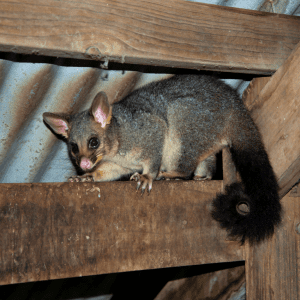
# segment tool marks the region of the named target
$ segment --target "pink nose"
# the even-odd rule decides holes
[[[93,165],[91,161],[88,159],[84,157],[84,158],[81,159],[80,166],[83,170],[87,170],[91,168],[92,168]]]

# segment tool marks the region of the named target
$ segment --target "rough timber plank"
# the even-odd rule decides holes
[[[300,42],[290,56],[272,77],[254,81],[244,95],[244,100],[254,120],[260,131],[272,165],[277,176],[280,189],[280,196],[283,197],[300,178],[300,146],[299,142],[300,130],[300,86],[299,82],[300,78]]]
[[[265,86],[269,81],[271,77],[269,76],[265,76],[267,77],[259,77],[255,78],[250,82],[248,86],[244,91],[242,97],[244,103],[248,109],[258,100],[259,96],[259,94]]]
[[[0,0],[0,51],[9,51],[13,52],[105,61],[104,66],[110,61],[183,68],[252,73],[261,74],[269,74],[275,72],[288,56],[300,40],[300,18],[298,17],[210,5],[180,0],[163,1],[159,0],[125,0],[121,1],[103,0],[69,1],[41,0],[26,0],[14,1]]]
[[[284,220],[282,225],[276,232],[272,239],[264,242],[254,247],[247,247],[246,262],[247,299],[262,299],[266,300],[277,299],[291,299],[295,300],[300,299],[300,276],[299,272],[300,268],[300,195],[296,198],[292,191],[281,200],[284,208]]]
[[[0,237],[0,284],[5,284],[108,273],[177,266],[243,260],[243,249],[236,242],[226,241],[226,234],[211,217],[209,213],[210,203],[216,192],[222,191],[222,181],[204,182],[175,182],[155,182],[153,190],[150,195],[142,196],[135,192],[135,183],[127,182],[97,183],[7,184],[0,184],[0,222],[1,226]]]

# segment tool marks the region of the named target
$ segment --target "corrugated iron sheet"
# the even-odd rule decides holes
[[[0,110],[1,114],[0,123],[0,182],[5,183],[28,182],[55,182],[64,181],[76,172],[69,160],[65,143],[56,138],[44,125],[42,119],[42,113],[46,111],[59,112],[76,112],[88,108],[93,98],[98,91],[105,90],[111,100],[117,101],[132,90],[151,81],[161,79],[169,74],[143,74],[132,71],[105,71],[97,68],[83,67],[67,67],[51,64],[50,58],[48,62],[42,63],[14,62],[10,60],[0,60]],[[197,2],[240,8],[300,16],[300,0],[204,0]],[[65,292],[65,288],[70,289],[70,281],[66,287],[62,281],[53,281],[48,283],[25,284],[16,286],[6,299],[69,299]],[[98,289],[104,291],[108,280],[96,281],[95,276],[81,284],[84,291],[92,286],[95,291],[95,282]],[[236,79],[226,79],[225,81],[232,86],[241,94],[250,82]],[[100,295],[89,298],[76,298],[79,299],[111,299],[111,295]],[[240,296],[234,299],[242,299],[245,295],[245,287],[240,292]]]
[[[1,111],[0,134],[0,166],[1,170],[0,181],[4,183],[29,182],[47,182],[64,181],[76,172],[69,160],[65,144],[61,141],[57,140],[44,125],[42,119],[42,113],[46,111],[57,112],[78,111],[88,108],[97,91],[104,90],[113,99],[118,100],[128,92],[148,82],[159,79],[168,75],[156,74],[141,74],[136,72],[106,71],[100,69],[83,67],[65,67],[45,63],[39,64],[16,62],[5,60],[0,60],[0,107]],[[300,14],[300,0],[290,1],[267,1],[251,0],[247,1],[225,0],[223,1],[196,1],[201,2],[226,6],[288,14]],[[249,82],[231,79],[224,80],[236,89],[241,94]]]
[[[44,111],[57,112],[77,112],[89,107],[94,97],[98,91],[103,90],[116,102],[131,90],[148,82],[166,76],[153,74],[145,75],[137,72],[105,71],[100,69],[80,67],[64,67],[47,64],[16,63],[2,60],[1,65],[2,82],[0,90],[0,107],[1,111],[0,134],[2,142],[0,146],[0,163],[1,170],[0,179],[1,183],[32,182],[47,182],[64,181],[75,172],[69,160],[65,144],[56,138],[43,124],[42,115]]]

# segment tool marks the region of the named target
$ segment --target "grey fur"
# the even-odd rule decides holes
[[[103,181],[115,180],[125,175],[135,174],[130,178],[138,181],[138,188],[151,190],[153,180],[164,178],[190,178],[193,174],[195,179],[210,179],[214,170],[215,154],[225,147],[229,147],[235,164],[244,184],[232,184],[226,188],[226,193],[218,196],[213,202],[213,216],[232,235],[241,238],[242,243],[247,237],[251,242],[259,241],[272,234],[275,226],[280,222],[281,207],[279,202],[277,182],[260,137],[259,132],[240,98],[235,91],[218,79],[209,76],[183,75],[152,83],[133,92],[122,100],[110,107],[107,101],[103,99],[101,111],[111,113],[111,123],[102,127],[89,111],[70,116],[44,113],[44,121],[56,132],[60,131],[53,120],[62,120],[68,124],[69,130],[63,134],[67,139],[71,156],[79,166],[84,159],[92,167],[86,170],[86,176],[71,177],[70,181],[84,181],[88,180]],[[248,216],[240,216],[235,207],[241,202],[248,203],[251,210]],[[100,142],[98,149],[91,149],[89,142],[95,136]],[[78,151],[73,152],[72,143],[78,144]],[[94,108],[99,107],[95,97]],[[97,98],[106,98],[103,93]]]

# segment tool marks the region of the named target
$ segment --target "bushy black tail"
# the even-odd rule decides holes
[[[215,220],[219,221],[222,227],[228,230],[229,236],[240,239],[243,244],[247,239],[252,244],[263,240],[271,236],[274,232],[275,226],[279,224],[281,220],[281,206],[278,194],[278,187],[275,175],[269,161],[267,154],[261,141],[259,133],[253,123],[252,133],[241,131],[233,142],[231,149],[232,158],[241,177],[243,183],[233,183],[225,188],[225,193],[217,195],[213,202],[213,206],[212,215]],[[239,204],[245,204],[249,207],[249,212],[245,211],[244,212],[239,209]]]

